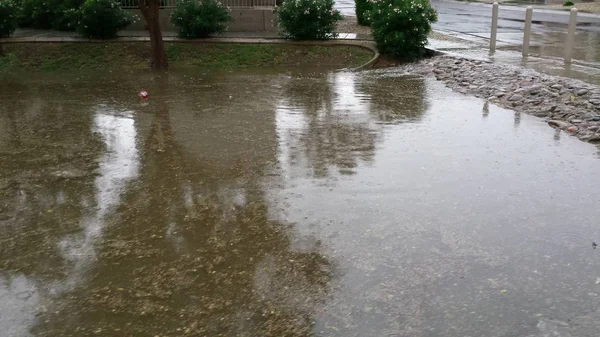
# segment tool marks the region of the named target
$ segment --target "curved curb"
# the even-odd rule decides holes
[[[358,67],[352,68],[349,70],[354,71],[358,71],[370,68],[379,60],[380,54],[377,49],[373,46],[371,47],[363,47],[371,50],[374,54],[374,56],[366,63]]]
[[[373,52],[374,56],[366,63],[354,68],[349,68],[350,71],[356,71],[365,69],[370,67],[379,59],[380,55],[372,40],[357,40],[345,39],[321,41],[294,41],[285,39],[269,38],[223,38],[219,37],[199,39],[183,39],[176,37],[164,37],[163,42],[180,43],[211,43],[234,44],[278,44],[320,46],[350,46],[363,48]],[[21,43],[114,43],[137,42],[150,42],[150,37],[123,37],[107,40],[98,40],[75,37],[24,37],[22,38],[0,38],[0,43],[12,44]]]

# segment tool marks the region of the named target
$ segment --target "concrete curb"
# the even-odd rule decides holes
[[[344,39],[321,41],[295,41],[283,39],[271,38],[215,38],[193,39],[183,39],[176,37],[163,37],[164,42],[183,43],[206,43],[229,44],[286,44],[291,45],[320,46],[352,46],[366,49],[374,53],[374,56],[366,63],[358,67],[349,69],[352,71],[358,71],[370,67],[377,61],[380,56],[373,41],[369,40]],[[22,38],[4,38],[0,39],[0,43],[10,44],[27,43],[115,43],[138,42],[150,42],[150,37],[123,37],[107,40],[98,40],[75,37],[26,37]]]

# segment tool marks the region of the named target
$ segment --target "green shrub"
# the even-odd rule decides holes
[[[228,22],[232,20],[229,9],[216,0],[206,0],[202,1],[192,0],[180,0],[170,18],[173,25],[179,28],[179,36],[183,38],[203,38],[207,37],[211,34],[226,32]]]
[[[368,17],[368,12],[372,9],[373,5],[373,3],[369,0],[355,0],[355,11],[357,18],[358,23],[359,25],[368,26],[370,25]]]
[[[278,23],[282,34],[287,38],[297,40],[324,40],[337,37],[335,30],[337,22],[343,19],[339,11],[333,9],[334,0],[287,0],[277,9]]]
[[[0,3],[0,38],[9,37],[15,30],[17,26],[17,16],[18,8],[16,4],[11,0],[2,0]]]
[[[78,22],[77,31],[85,37],[104,39],[113,38],[117,36],[118,31],[123,29],[132,23],[136,20],[136,16],[120,8],[120,3],[116,0],[86,0],[81,9],[81,13],[80,22]]]
[[[83,4],[85,0],[19,0],[20,5],[20,9],[18,17],[18,23],[20,27],[32,27],[42,29],[47,29],[51,28],[59,30],[75,30],[79,20],[80,8]]]
[[[17,5],[18,10],[17,11],[17,21],[18,27],[28,27],[32,26],[32,19],[33,7],[33,1],[29,0],[16,0],[12,1]]]
[[[81,8],[85,1],[86,0],[51,0],[55,2],[50,19],[50,23],[52,28],[58,30],[71,31],[76,30],[78,24],[81,20]]]
[[[55,14],[52,19],[52,28],[56,30],[63,31],[72,31],[77,30],[78,24],[81,20],[81,16],[82,14],[81,10],[73,8],[63,9],[60,13]]]
[[[568,7],[576,5],[573,3],[575,2],[570,1],[566,1],[563,5],[563,6]]]
[[[18,23],[20,27],[30,27],[42,29],[47,29],[51,27],[52,6],[52,2],[48,0],[21,0],[18,18]]]
[[[380,53],[407,60],[412,60],[422,56],[425,50],[424,48],[427,42],[428,36],[431,30],[431,24],[437,21],[437,14],[430,4],[428,0],[376,0],[372,9],[369,13],[369,18],[371,25],[372,33],[378,49]]]

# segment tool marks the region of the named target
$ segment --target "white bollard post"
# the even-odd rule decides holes
[[[529,48],[531,33],[532,20],[533,8],[529,5],[526,10],[526,14],[524,31],[523,46],[523,57],[527,57],[529,52]]]
[[[493,4],[492,17],[491,29],[490,44],[490,53],[491,53],[495,52],[496,44],[497,30],[498,22],[499,6],[498,2],[494,2]]]
[[[566,41],[565,46],[565,54],[564,59],[565,63],[571,63],[572,59],[574,44],[576,26],[577,18],[577,8],[572,8],[570,12],[570,16],[568,28],[568,32]]]

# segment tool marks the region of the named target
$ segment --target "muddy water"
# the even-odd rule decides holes
[[[596,178],[599,162],[598,149],[550,129],[541,120],[491,106],[479,100],[455,94],[430,79],[403,76],[392,71],[368,73],[324,72],[249,72],[234,74],[173,73],[163,78],[140,74],[79,74],[66,77],[4,78],[0,87],[0,336],[550,336],[596,336],[600,325],[600,252],[592,243],[600,243],[600,181]],[[150,101],[141,105],[134,94],[141,86],[150,92]]]

